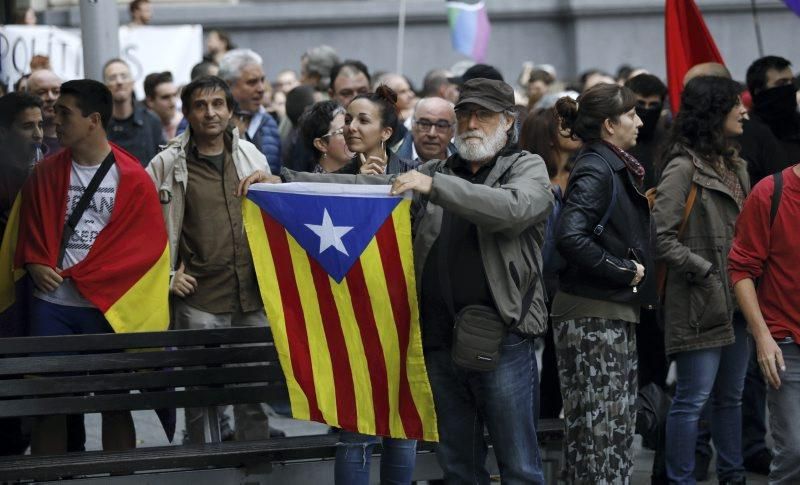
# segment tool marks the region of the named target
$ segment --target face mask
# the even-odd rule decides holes
[[[773,130],[773,132],[780,131],[786,120],[790,120],[794,117],[798,107],[796,95],[797,90],[793,84],[782,86],[767,89],[753,96],[754,108],[755,112],[767,122]]]
[[[637,114],[642,121],[643,125],[639,129],[637,140],[648,140],[652,139],[657,127],[663,105],[659,104],[649,108],[646,108],[637,106],[635,109]]]

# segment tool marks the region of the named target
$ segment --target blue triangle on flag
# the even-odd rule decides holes
[[[354,263],[358,260],[374,236],[402,199],[395,197],[355,197],[257,191],[251,191],[247,194],[259,207],[279,222],[308,254],[320,263],[322,267],[337,283],[341,283]]]

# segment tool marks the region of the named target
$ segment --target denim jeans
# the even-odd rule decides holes
[[[767,392],[767,399],[770,417],[769,422],[772,435],[774,440],[773,457],[769,478],[769,484],[795,484],[800,483],[800,420],[800,346],[789,339],[778,342],[782,352],[786,368],[785,372],[778,370],[782,386],[777,390],[769,386]]]
[[[415,465],[416,455],[416,440],[397,439],[360,434],[342,430],[340,434],[340,441],[337,446],[335,465],[335,484],[340,485],[369,485],[370,467],[372,451],[375,445],[382,443],[383,451],[381,458],[380,483],[384,485],[406,485],[411,483]]]
[[[678,377],[675,394],[666,425],[666,452],[667,474],[671,483],[682,484],[695,484],[693,473],[698,422],[704,405],[711,396],[711,432],[717,451],[717,475],[720,480],[736,479],[744,476],[741,447],[741,400],[749,354],[749,347],[746,331],[746,324],[741,314],[735,313],[733,321],[735,342],[730,345],[675,353]]]
[[[436,409],[440,439],[436,449],[437,458],[444,473],[445,482],[449,484],[489,484],[489,474],[486,468],[487,444],[484,435],[484,427],[488,428],[503,484],[544,484],[541,461],[537,440],[534,409],[538,398],[538,375],[533,340],[510,334],[504,340],[499,364],[493,371],[481,372],[471,371],[457,366],[452,360],[449,349],[428,351],[425,357]]]

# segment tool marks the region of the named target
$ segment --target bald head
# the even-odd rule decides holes
[[[691,80],[697,77],[707,76],[720,77],[731,79],[732,77],[729,70],[722,64],[711,62],[698,64],[689,69],[689,70],[684,77],[683,82],[684,86]]]
[[[415,149],[420,160],[425,161],[433,159],[447,159],[447,148],[455,130],[455,116],[454,105],[445,99],[437,97],[422,98],[416,105],[412,123],[412,135]]]
[[[33,72],[28,79],[27,86],[27,92],[41,99],[43,106],[42,112],[44,120],[46,124],[54,119],[55,115],[54,110],[54,105],[60,94],[61,79],[52,71],[46,69],[42,69]]]

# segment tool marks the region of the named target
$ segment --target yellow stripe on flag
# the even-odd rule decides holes
[[[21,194],[18,194],[12,207],[9,216],[2,238],[2,244],[0,248],[0,278],[0,313],[2,313],[14,304],[16,296],[15,293],[15,283],[24,276],[25,271],[21,269],[14,270],[14,259],[16,251],[18,237],[21,200]]]
[[[424,360],[421,339],[419,311],[417,297],[412,245],[412,237],[409,208],[412,201],[404,199],[393,212],[391,216],[393,220],[408,296],[411,319],[409,347],[407,351],[406,372],[412,396],[422,422],[424,439],[433,442],[438,442],[438,427],[432,393]]]
[[[282,299],[275,266],[261,211],[257,205],[246,198],[243,202],[243,219],[257,277],[261,295],[282,369],[284,373],[287,385],[293,417],[297,419],[310,420],[309,402],[293,373],[291,358]]]
[[[337,307],[344,337],[354,385],[358,428],[364,434],[376,434],[376,428],[370,372],[359,327],[352,304],[352,298],[345,278],[341,284],[337,284],[333,278],[329,277],[333,297]]]
[[[105,316],[116,333],[159,331],[166,330],[169,326],[169,294],[168,283],[170,275],[170,261],[169,246],[165,244],[165,249],[155,264],[105,312]]]
[[[405,437],[405,431],[399,411],[399,390],[400,362],[399,341],[384,271],[376,238],[373,238],[361,256],[362,267],[370,269],[363,272],[368,290],[386,365],[389,398],[390,432],[392,437]]]
[[[324,329],[316,290],[307,253],[287,231],[286,235],[293,265],[297,287],[305,320],[313,370],[315,390],[319,408],[326,423],[339,428],[336,398],[335,385],[332,362]]]

